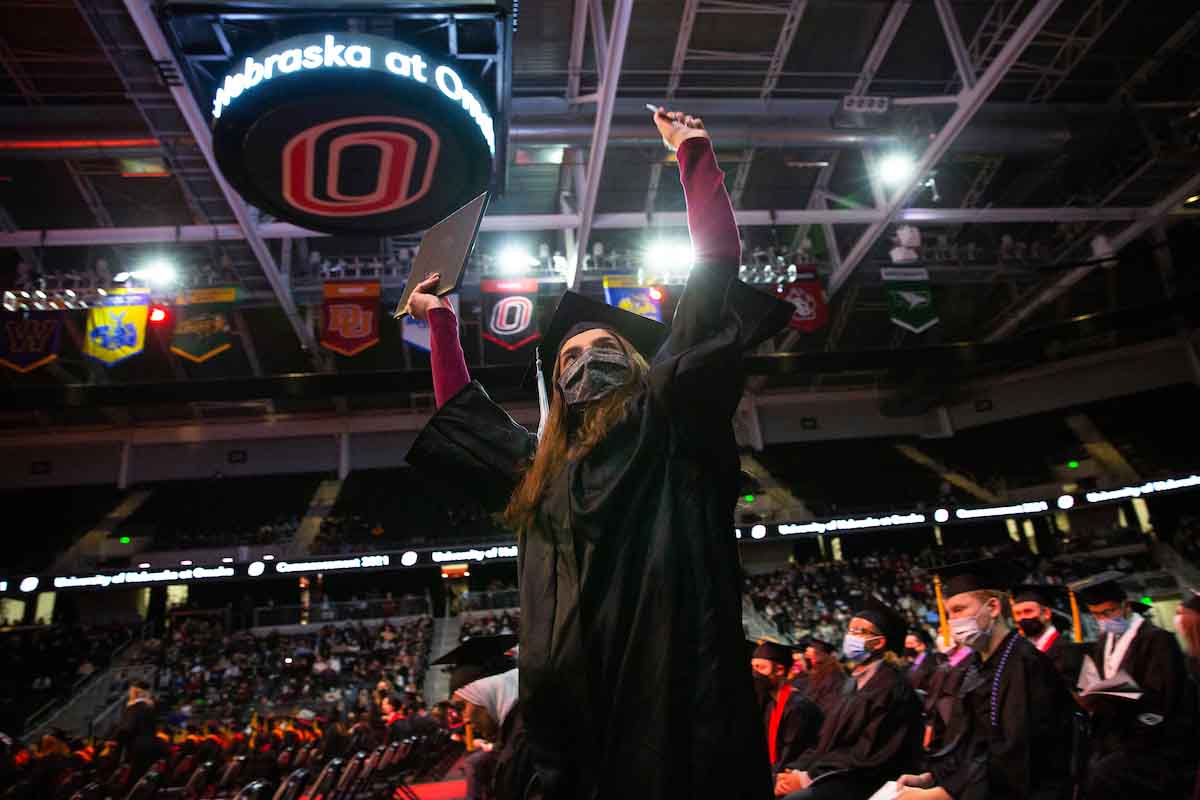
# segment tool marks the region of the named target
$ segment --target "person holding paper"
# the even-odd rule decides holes
[[[497,511],[518,536],[522,618],[519,655],[520,701],[537,776],[526,798],[708,798],[757,800],[771,794],[766,739],[747,664],[741,619],[741,588],[733,516],[738,491],[739,461],[731,421],[743,390],[742,354],[784,328],[794,308],[737,280],[741,244],[723,178],[702,120],[659,109],[653,119],[667,146],[676,151],[696,261],[668,330],[656,322],[567,291],[541,339],[542,373],[548,385],[548,414],[540,440],[510,418],[466,372],[453,313],[423,287],[408,302],[414,318],[429,318],[437,412],[412,446],[409,464],[469,486]]]
[[[1070,697],[1052,663],[1027,640],[1011,630],[1004,620],[1005,589],[1017,582],[1009,562],[999,559],[983,559],[939,568],[953,638],[973,650],[958,690],[958,703],[951,708],[941,749],[928,755],[928,773],[900,776],[897,800],[1060,800],[1069,785]]]
[[[1090,710],[1092,726],[1091,753],[1084,793],[1085,798],[1151,797],[1173,800],[1186,797],[1191,788],[1200,751],[1200,730],[1197,726],[1196,687],[1188,678],[1184,656],[1175,638],[1135,612],[1148,608],[1127,598],[1119,583],[1120,573],[1107,571],[1072,585],[1102,629],[1102,636],[1089,649],[1080,678],[1081,703]],[[1123,685],[1112,689],[1126,695],[1088,694],[1084,673],[1098,674],[1100,681],[1124,676]]]
[[[789,681],[789,670],[793,662],[791,647],[767,640],[758,643],[752,654],[751,666],[755,673],[769,681],[769,690],[764,715],[767,734],[768,752],[773,772],[778,772],[784,764],[790,762],[816,743],[823,718],[822,711]]]

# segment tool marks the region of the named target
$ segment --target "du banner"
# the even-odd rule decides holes
[[[84,346],[85,354],[105,364],[111,366],[143,351],[150,298],[149,294],[136,292],[120,293],[112,291],[89,309],[86,339]]]
[[[26,373],[57,359],[60,333],[62,325],[63,312],[32,311],[20,312],[5,312],[0,312],[0,364],[18,372]]]
[[[923,333],[936,325],[939,321],[932,290],[928,283],[928,271],[923,268],[883,268],[880,273],[887,291],[890,317],[895,324],[915,334]]]
[[[426,352],[430,351],[430,330],[428,322],[417,320],[410,315],[406,315],[402,323],[402,335],[405,342]],[[459,319],[459,299],[457,293],[447,296],[455,316]]]
[[[660,288],[644,286],[631,276],[618,276],[603,276],[603,285],[606,302],[610,305],[657,321],[662,322],[662,310],[663,292]]]
[[[517,351],[540,338],[536,316],[538,284],[537,279],[490,279],[481,281],[483,325],[483,338],[510,353]]]
[[[779,287],[778,291],[780,298],[792,304],[795,310],[789,323],[790,327],[805,333],[812,333],[825,325],[828,317],[826,297],[815,269],[799,270],[795,279],[789,283]]]
[[[323,347],[345,356],[354,356],[379,342],[380,285],[378,281],[338,281],[325,283],[320,342]]]
[[[171,352],[194,363],[202,363],[231,348],[232,344],[231,318],[232,306],[237,297],[237,290],[234,286],[191,290],[179,296],[176,301],[177,309],[177,321],[174,329],[170,347]]]

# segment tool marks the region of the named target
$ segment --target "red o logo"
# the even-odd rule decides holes
[[[432,128],[416,120],[392,116],[355,116],[336,120],[312,127],[291,138],[284,148],[282,159],[282,195],[290,205],[309,214],[333,217],[353,217],[387,213],[420,201],[430,191],[440,148],[440,137]],[[378,169],[370,170],[375,184],[368,191],[351,194],[343,190],[344,163],[357,147],[376,150]],[[428,156],[423,163],[416,163],[420,145],[414,134],[424,137],[428,144]]]
[[[507,296],[500,299],[493,308],[490,321],[490,327],[493,333],[504,336],[510,336],[518,334],[528,328],[532,320],[534,308],[532,301],[528,298],[523,296]]]

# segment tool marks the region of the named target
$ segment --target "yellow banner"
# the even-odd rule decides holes
[[[139,353],[144,349],[146,326],[150,301],[149,294],[111,294],[104,299],[104,305],[93,305],[89,310],[86,339],[84,348],[85,354],[109,366]]]
[[[180,294],[175,301],[176,305],[192,305],[235,302],[237,298],[237,287],[212,287],[210,288],[193,289]]]

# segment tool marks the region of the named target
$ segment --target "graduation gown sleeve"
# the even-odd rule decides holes
[[[724,173],[718,168],[709,139],[686,139],[677,154],[686,199],[695,263],[672,320],[670,336],[653,360],[650,378],[651,395],[668,408],[672,418],[698,432],[716,421],[727,427],[743,391],[742,357],[746,350],[764,341],[785,326],[793,310],[791,305],[748,286],[737,278],[740,261],[740,243],[732,209],[724,184]]]

